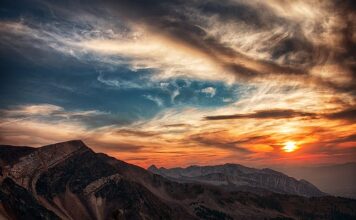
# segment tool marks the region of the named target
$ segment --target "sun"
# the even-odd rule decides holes
[[[297,148],[298,150],[298,147],[294,141],[288,141],[288,143],[287,141],[282,149],[285,150],[283,151],[290,153],[288,152],[292,152],[296,150]]]

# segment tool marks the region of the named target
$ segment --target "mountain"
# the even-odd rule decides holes
[[[18,146],[4,145],[0,145],[0,162],[2,162],[5,164],[10,164],[15,162],[21,157],[31,153],[37,149],[35,148],[34,148],[26,146]]]
[[[256,169],[247,167],[237,164],[223,164],[225,165],[207,166],[190,166],[186,168],[174,168],[170,169],[162,168],[158,168],[153,165],[147,169],[152,172],[180,182],[195,182],[220,186],[224,186],[230,189],[234,188],[242,190],[267,190],[279,193],[288,194],[292,194],[310,197],[313,196],[322,196],[326,195],[313,185],[305,180],[301,180],[299,181],[282,173],[267,168],[265,169]]]
[[[4,146],[0,146],[0,161],[2,171],[0,177],[0,219],[89,219],[201,219],[347,219],[356,219],[356,200],[326,196],[309,198],[295,195],[279,194],[267,190],[254,193],[203,183],[189,183],[173,181],[139,167],[93,151],[81,141],[77,140],[49,145],[39,148]]]
[[[51,219],[55,216],[60,219],[176,219],[185,219],[190,218],[190,214],[172,204],[159,198],[142,185],[128,178],[124,178],[120,171],[123,167],[112,163],[109,157],[95,153],[80,141],[71,141],[42,147],[22,157],[15,163],[2,166],[1,200],[5,216],[10,219],[43,219]],[[25,199],[17,199],[23,195]],[[16,147],[13,152],[17,152]]]
[[[333,195],[352,198],[356,198],[356,163],[344,163],[346,164],[325,165],[321,166],[307,167],[304,166],[300,167],[287,167],[289,166],[275,168],[293,177],[307,179],[316,186],[323,191]]]

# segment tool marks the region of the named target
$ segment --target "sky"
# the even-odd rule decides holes
[[[152,0],[54,1],[32,0],[23,1],[3,0],[0,5],[0,143],[5,144],[40,147],[48,144],[75,139],[81,139],[94,150],[143,167],[153,164],[166,167],[231,163],[238,163],[250,166],[309,165],[356,162],[356,47],[356,12],[351,0],[268,0],[189,0]]]

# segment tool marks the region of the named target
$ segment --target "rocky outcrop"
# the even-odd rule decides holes
[[[173,169],[158,168],[154,166],[149,167],[148,170],[154,173],[182,182],[197,182],[221,186],[227,186],[231,189],[232,188],[248,189],[259,188],[280,193],[300,195],[309,197],[314,196],[322,196],[327,194],[322,192],[316,187],[310,183],[304,180],[299,181],[282,173],[269,169],[256,169],[247,167],[237,164],[223,164],[225,165],[209,166],[192,166],[185,168],[171,168]]]
[[[60,218],[51,211],[47,209],[38,202],[29,191],[22,187],[16,184],[13,180],[9,178],[5,178],[1,183],[0,188],[0,200],[1,204],[0,213],[0,219],[26,219],[31,220],[42,219],[55,220]],[[1,213],[1,210],[6,211]]]
[[[31,153],[37,149],[35,148],[24,146],[18,146],[4,145],[0,145],[0,164],[12,164],[16,162],[20,158]]]
[[[82,141],[78,141],[70,141],[68,142],[55,144],[42,147],[36,150],[31,153],[19,158],[15,164],[8,164],[3,167],[3,173],[8,176],[15,180],[17,183],[26,188],[31,188],[33,182],[37,180],[39,174],[48,169],[63,161],[71,156],[71,155],[78,154],[85,151],[90,151],[90,149],[86,147]]]
[[[142,185],[122,176],[118,167],[109,163],[105,157],[95,153],[81,141],[75,140],[42,147],[22,156],[14,163],[6,163],[2,166],[3,172],[1,179],[2,183],[7,183],[10,179],[13,184],[17,188],[22,190],[24,196],[30,195],[32,199],[26,199],[30,205],[35,207],[34,213],[39,212],[44,214],[37,215],[37,219],[48,219],[47,211],[56,218],[63,219],[187,219],[188,216],[193,219],[195,218],[182,208],[178,211],[155,195]],[[12,213],[17,213],[15,207],[7,205],[7,201],[11,200],[13,194],[9,194],[5,188],[1,189],[4,201],[3,203],[5,212],[4,216],[8,216],[15,219],[27,219],[21,216],[14,218]]]

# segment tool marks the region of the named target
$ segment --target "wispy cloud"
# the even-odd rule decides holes
[[[140,0],[122,1],[105,0],[98,2],[92,1],[83,6],[78,0],[66,5],[60,2],[36,1],[36,9],[44,13],[34,13],[30,9],[16,18],[10,16],[0,19],[0,49],[31,60],[36,67],[45,66],[44,73],[54,66],[62,68],[61,59],[51,58],[51,54],[58,54],[94,69],[92,91],[84,96],[69,98],[86,100],[93,103],[70,108],[67,101],[63,106],[48,103],[48,99],[40,104],[19,104],[2,108],[0,120],[1,143],[26,144],[38,146],[67,139],[82,138],[97,149],[124,159],[133,160],[143,166],[153,163],[160,165],[186,165],[195,162],[203,164],[213,161],[243,162],[252,164],[275,163],[288,160],[298,162],[298,158],[305,158],[332,161],[335,154],[355,154],[355,67],[354,54],[356,41],[353,32],[356,20],[351,1],[263,0],[183,1],[178,0],[166,1],[155,0],[148,2]],[[102,105],[99,88],[103,95],[112,94],[114,101],[117,96],[136,95],[138,100],[129,108],[112,104],[110,111],[99,110]],[[288,155],[281,153],[284,142],[292,140],[302,147],[296,152]],[[148,117],[137,116],[134,120],[127,120],[131,110],[150,111],[147,106],[158,108]],[[37,60],[37,51],[46,51],[46,56]],[[33,103],[41,103],[40,98]],[[137,158],[145,158],[141,163]]]
[[[353,75],[351,58],[348,45],[354,40],[345,33],[352,25],[352,15],[347,8],[347,1],[333,11],[334,1],[318,2],[297,1],[293,4],[278,1],[264,2],[256,0],[251,2],[243,1],[224,1],[219,3],[195,1],[181,5],[174,1],[164,4],[159,1],[152,2],[149,7],[143,7],[139,1],[125,2],[116,2],[108,1],[100,7],[112,16],[118,17],[118,22],[107,21],[96,14],[83,9],[79,12],[89,19],[86,23],[83,19],[73,20],[78,17],[58,4],[53,5],[54,10],[68,17],[77,25],[73,32],[73,26],[47,24],[39,25],[30,20],[23,22],[2,22],[1,27],[3,37],[9,39],[9,33],[29,38],[21,43],[29,43],[35,39],[39,41],[38,46],[44,45],[48,47],[80,59],[94,59],[98,61],[115,65],[128,64],[134,69],[151,68],[157,70],[157,77],[175,77],[180,76],[231,82],[250,80],[271,80],[271,75],[278,75],[285,85],[291,82],[285,78],[295,81],[327,87],[344,91],[351,91]],[[339,56],[345,57],[345,62],[341,63]],[[101,22],[88,23],[96,19]],[[345,13],[349,16],[341,16],[341,12]],[[300,19],[302,16],[309,19]]]
[[[20,121],[33,120],[47,121],[53,123],[60,123],[67,122],[81,124],[85,127],[90,128],[104,126],[112,124],[124,124],[125,120],[116,119],[111,115],[109,113],[96,110],[88,110],[84,111],[80,110],[74,110],[70,111],[66,110],[62,107],[56,105],[48,104],[36,104],[34,105],[27,105],[17,106],[13,108],[9,109],[1,109],[0,112],[2,116],[0,119],[1,120],[0,127],[8,124],[15,123]]]
[[[164,106],[164,104],[163,100],[158,97],[157,97],[150,95],[144,95],[144,97],[153,102],[158,106],[160,107]]]

